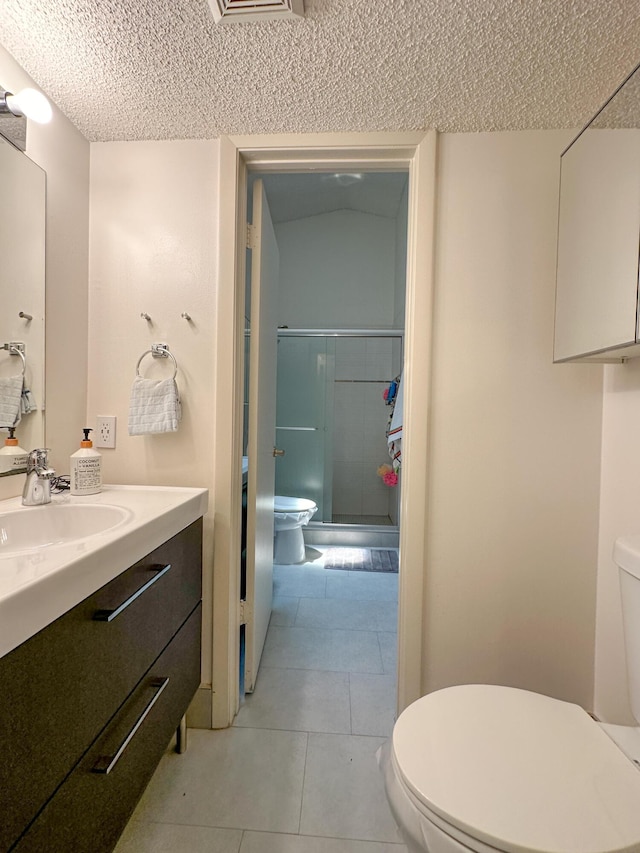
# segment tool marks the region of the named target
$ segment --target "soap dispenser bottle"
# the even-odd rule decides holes
[[[19,446],[18,439],[14,437],[15,427],[7,427],[9,433],[9,437],[5,439],[4,446],[0,451],[0,476],[11,474],[26,472],[27,466],[27,452]]]
[[[101,454],[93,448],[92,442],[89,438],[90,428],[83,428],[84,438],[81,442],[80,449],[70,456],[70,491],[72,495],[89,495],[98,493],[102,490]]]

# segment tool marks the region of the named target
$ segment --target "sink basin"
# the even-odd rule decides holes
[[[14,555],[18,553],[52,546],[69,544],[112,529],[130,517],[129,511],[123,508],[111,505],[91,504],[49,505],[19,509],[0,514],[0,558]]]

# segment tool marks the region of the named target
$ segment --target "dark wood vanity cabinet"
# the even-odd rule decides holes
[[[200,683],[202,519],[189,526],[0,660],[0,851],[27,853],[100,853],[112,850]]]

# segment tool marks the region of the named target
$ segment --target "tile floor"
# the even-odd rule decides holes
[[[190,730],[188,752],[181,756],[168,749],[116,849],[116,853],[315,853],[406,853],[387,805],[374,754],[391,731],[395,710],[395,669],[397,618],[397,575],[323,569],[320,559],[300,566],[274,566],[274,606],[255,692],[246,698],[232,728],[221,731]]]

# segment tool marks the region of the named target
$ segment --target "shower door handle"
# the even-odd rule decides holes
[[[281,457],[285,455],[285,450],[274,447],[273,450],[273,456],[276,457]]]

